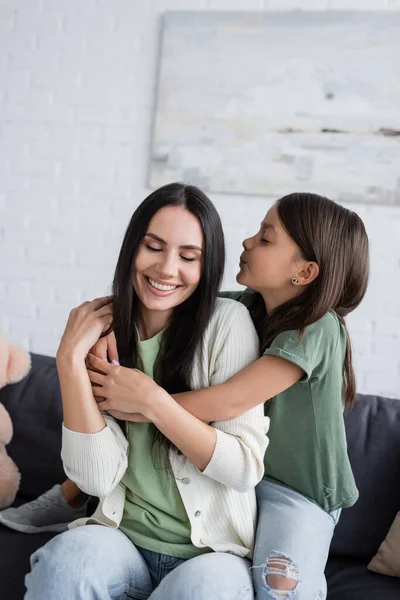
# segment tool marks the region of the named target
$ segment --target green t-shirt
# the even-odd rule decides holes
[[[335,312],[330,312],[315,323],[307,327],[304,338],[300,340],[298,330],[287,331],[278,335],[264,354],[283,358],[299,366],[305,373],[304,378],[265,403],[265,413],[270,419],[269,437],[270,443],[265,455],[265,479],[292,488],[312,500],[328,512],[355,504],[358,493],[348,457],[343,415],[344,403],[343,375],[346,346],[346,333]],[[256,296],[252,290],[243,292],[229,292],[222,295],[241,301],[250,309]]]
[[[176,557],[188,559],[210,551],[209,548],[198,548],[192,544],[190,536],[191,530],[189,519],[173,476],[156,457],[156,467],[153,462],[152,443],[155,426],[151,423],[140,423],[126,422],[126,433],[129,444],[128,467],[122,481],[126,488],[126,494],[123,517],[120,526],[121,531],[136,545],[148,550]],[[139,354],[142,364],[137,367],[153,379],[153,369],[160,347],[163,331],[152,338],[139,343]]]

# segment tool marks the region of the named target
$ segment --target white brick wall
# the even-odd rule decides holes
[[[0,0],[0,327],[10,339],[36,352],[54,354],[70,307],[108,291],[119,246],[129,218],[135,207],[146,196],[147,161],[155,96],[159,17],[163,11],[176,9],[255,10],[303,10],[367,9],[400,10],[400,0],[86,0],[29,0]],[[400,397],[400,212],[397,208],[358,205],[353,207],[364,219],[370,236],[372,269],[369,292],[363,304],[349,319],[360,391]],[[212,196],[223,218],[228,244],[226,287],[235,286],[235,275],[241,240],[253,231],[272,202],[253,197],[221,196]]]

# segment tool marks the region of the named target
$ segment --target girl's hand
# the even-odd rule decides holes
[[[107,336],[100,338],[90,350],[89,353],[103,360],[119,364],[119,359],[116,340],[114,331],[111,331]]]
[[[139,413],[151,421],[152,408],[158,402],[167,399],[172,400],[170,396],[148,376],[136,369],[131,369],[111,364],[89,353],[87,357],[88,374],[91,381],[93,394],[98,403],[99,409],[109,411],[118,411],[122,413]]]
[[[71,311],[57,353],[57,358],[66,356],[84,360],[91,347],[97,342],[103,330],[111,324],[112,320],[112,297],[102,297],[89,302],[85,302]]]

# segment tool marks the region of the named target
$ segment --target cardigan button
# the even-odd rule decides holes
[[[182,479],[182,483],[184,484],[188,484],[190,483],[190,479],[186,477]]]
[[[199,517],[201,515],[201,511],[199,510],[196,511],[194,516],[197,517]]]

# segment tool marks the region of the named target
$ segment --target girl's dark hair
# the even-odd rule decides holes
[[[174,309],[172,319],[164,335],[159,355],[154,369],[157,382],[171,394],[190,390],[190,381],[195,354],[201,347],[206,328],[212,315],[224,272],[225,252],[223,229],[217,210],[209,199],[199,188],[178,182],[166,185],[153,192],[136,209],[127,228],[118,259],[113,282],[113,327],[115,332],[121,364],[132,367],[138,363],[138,341],[135,323],[138,312],[139,301],[133,285],[135,259],[152,218],[161,209],[168,206],[181,206],[198,218],[202,229],[204,238],[202,259],[203,269],[199,285],[190,297]],[[167,450],[173,445],[157,429],[152,447],[166,460],[164,464],[169,465]]]
[[[253,314],[260,337],[263,351],[270,346],[274,338],[283,331],[300,329],[300,336],[304,335],[306,327],[322,318],[328,311],[333,310],[345,328],[347,340],[344,368],[345,396],[347,407],[353,406],[355,395],[355,381],[350,340],[344,317],[358,306],[366,293],[369,274],[369,243],[363,222],[357,214],[326,198],[312,193],[293,193],[278,200],[277,205],[278,214],[283,227],[299,247],[305,261],[315,261],[319,266],[319,276],[305,288],[303,293],[279,306],[267,317],[265,310],[259,298],[253,309]]]

